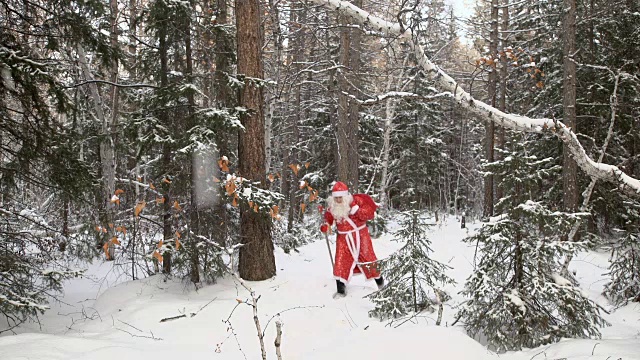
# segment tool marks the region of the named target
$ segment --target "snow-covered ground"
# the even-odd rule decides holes
[[[442,326],[435,326],[435,314],[426,314],[408,322],[389,325],[367,316],[373,306],[364,296],[375,290],[375,283],[356,276],[349,285],[347,298],[332,299],[335,287],[326,245],[322,239],[300,248],[300,253],[285,254],[281,249],[276,249],[277,277],[263,282],[249,283],[259,297],[258,310],[269,359],[277,359],[274,343],[276,336],[276,320],[283,322],[282,359],[444,359],[449,360],[512,359],[516,360],[535,359],[640,359],[640,305],[634,303],[604,316],[613,325],[602,330],[603,340],[568,340],[535,349],[498,355],[487,350],[483,345],[467,336],[460,325],[452,326],[456,307],[463,299],[458,293],[472,269],[475,247],[461,242],[467,234],[452,217],[446,222],[432,228],[431,238],[434,258],[453,267],[449,274],[459,283],[446,289],[454,296],[445,307]],[[230,277],[196,291],[187,283],[156,276],[142,280],[125,282],[112,268],[112,263],[93,264],[89,269],[90,278],[74,280],[65,287],[66,292],[62,303],[54,303],[38,324],[29,324],[17,330],[18,335],[6,334],[0,337],[0,359],[51,359],[97,359],[122,360],[147,358],[157,360],[194,359],[261,359],[260,348],[251,306],[240,302],[250,299],[249,293]],[[600,294],[606,279],[607,254],[588,252],[574,260],[573,266],[584,289],[607,310],[613,308]],[[400,246],[388,234],[373,241],[379,258],[386,257]],[[164,322],[160,320],[185,314],[185,317]]]

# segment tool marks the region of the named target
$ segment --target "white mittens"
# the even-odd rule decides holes
[[[352,215],[354,215],[359,209],[359,205],[354,205],[356,206],[351,207],[349,214]]]

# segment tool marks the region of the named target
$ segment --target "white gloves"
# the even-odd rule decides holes
[[[356,206],[351,207],[349,214],[352,215],[354,215],[359,209],[359,205],[354,205]]]

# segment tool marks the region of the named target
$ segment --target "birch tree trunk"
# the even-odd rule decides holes
[[[576,32],[576,0],[562,0],[564,1],[563,42],[563,69],[564,73],[563,88],[563,118],[565,125],[576,134],[576,64],[573,57],[576,52],[575,38]],[[577,212],[579,196],[577,180],[577,165],[571,154],[567,144],[563,146],[564,161],[563,166],[563,175],[564,209],[568,212]]]
[[[242,116],[241,120],[245,130],[240,132],[238,148],[239,160],[239,174],[244,177],[258,183],[264,188],[266,179],[263,99],[262,88],[251,81],[246,81],[240,93],[240,105],[251,112]],[[241,240],[244,246],[240,247],[239,262],[239,276],[246,280],[256,281],[268,279],[276,274],[273,242],[271,236],[269,219],[263,214],[255,212],[243,203],[241,207]],[[263,39],[259,0],[236,0],[236,22],[238,42],[237,46],[238,66],[238,73],[253,79],[263,79],[263,64],[261,51]]]
[[[385,116],[383,138],[382,161],[381,179],[379,200],[381,204],[380,208],[383,215],[389,210],[388,198],[387,193],[390,180],[389,167],[391,147],[391,137],[395,129],[395,126],[393,122],[396,114],[396,108],[397,100],[390,96],[385,102]],[[398,78],[400,82],[404,79],[405,69],[409,56],[405,57],[402,65],[401,72]],[[386,92],[390,93],[394,80],[393,73],[390,71]]]

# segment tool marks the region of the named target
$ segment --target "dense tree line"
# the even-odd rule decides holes
[[[571,246],[554,246],[542,255],[558,260],[539,272],[548,280],[555,272],[569,278],[566,270],[574,250],[596,245],[612,247],[612,280],[606,292],[615,302],[640,299],[637,263],[637,201],[610,184],[585,178],[553,135],[518,134],[477,118],[454,101],[420,65],[407,40],[359,24],[344,14],[309,1],[145,0],[0,0],[0,156],[0,208],[3,214],[0,232],[0,308],[10,328],[43,310],[48,296],[67,277],[80,275],[67,266],[68,260],[101,258],[115,261],[133,279],[158,273],[187,278],[195,284],[213,281],[226,270],[219,260],[225,249],[241,243],[236,269],[243,278],[259,281],[276,275],[273,245],[289,246],[297,238],[334,179],[347,182],[352,189],[372,195],[382,206],[376,226],[382,229],[388,211],[421,209],[440,215],[462,215],[489,220],[495,216],[516,219],[538,229],[525,235],[576,242]],[[457,79],[460,87],[504,112],[566,120],[591,158],[618,166],[629,175],[638,179],[639,62],[638,0],[581,3],[553,0],[532,3],[495,0],[480,4],[463,40],[461,24],[442,0],[358,1],[353,4],[410,30],[427,57]],[[490,244],[489,231],[514,232],[513,227],[489,227],[477,240],[489,249],[508,249],[515,257],[526,236],[519,233],[511,243]],[[514,260],[508,289],[494,289],[499,292],[525,291],[530,284],[521,274],[528,265]],[[461,312],[473,334],[496,328]],[[535,344],[540,332],[519,343],[497,343],[504,348]],[[471,278],[466,290],[472,298],[476,279]],[[548,211],[564,210],[562,217],[553,218]],[[535,211],[522,205],[536,203]],[[587,311],[598,311],[582,301]]]

